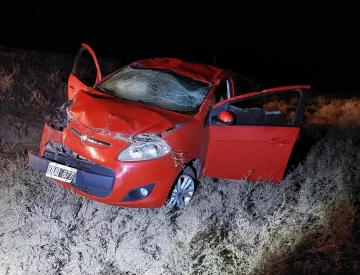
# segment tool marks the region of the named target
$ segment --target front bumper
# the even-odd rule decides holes
[[[166,200],[170,190],[181,170],[181,166],[174,165],[174,161],[170,154],[161,158],[147,161],[137,162],[119,162],[117,158],[119,154],[127,145],[121,140],[116,140],[109,136],[91,131],[80,125],[71,122],[63,131],[56,130],[45,124],[40,147],[40,155],[38,156],[29,153],[29,165],[39,171],[45,173],[50,162],[53,162],[76,168],[79,175],[70,183],[54,179],[59,184],[87,198],[103,203],[122,207],[149,208],[161,207]],[[82,142],[80,138],[70,131],[71,126],[76,127],[79,131],[87,133],[94,137],[112,144],[108,149],[104,149],[96,148]],[[46,150],[46,144],[50,142],[60,143],[77,155],[86,159],[86,162],[78,158],[74,158],[71,154],[64,156]],[[140,187],[149,188],[150,194],[145,198],[134,200],[129,200],[129,193],[135,189]]]
[[[113,189],[115,178],[115,176],[108,176],[102,175],[80,170],[78,170],[75,177],[69,185],[86,193],[93,196],[101,198],[105,198],[109,196]],[[51,161],[43,157],[39,157],[31,153],[29,155],[29,166],[40,172],[46,173],[48,166]]]

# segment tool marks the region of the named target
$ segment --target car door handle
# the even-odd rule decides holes
[[[69,86],[71,90],[75,90],[76,89],[72,86]]]
[[[282,144],[280,145],[285,144],[289,144],[289,141],[287,140],[269,140],[268,142],[272,144]]]

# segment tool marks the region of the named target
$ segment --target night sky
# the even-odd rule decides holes
[[[133,42],[128,39],[113,41],[110,44],[108,39],[90,37],[71,39],[41,40],[37,39],[31,40],[16,40],[0,41],[0,46],[22,49],[27,49],[62,53],[75,54],[79,48],[82,42],[88,43],[94,49],[98,56],[117,57],[129,62],[139,59],[150,57],[177,57],[200,62],[213,63],[216,54],[216,65],[229,68],[239,73],[244,74],[254,79],[264,88],[286,85],[299,84],[311,84],[315,93],[335,94],[346,96],[350,94],[354,95],[358,94],[359,88],[356,80],[359,73],[357,69],[360,60],[357,50],[344,47],[340,49],[325,44],[320,46],[313,44],[309,41],[267,43],[260,43],[246,47],[240,43],[229,43],[220,47],[211,46],[213,43],[189,44],[185,46],[175,44],[153,44],[146,40],[142,43],[137,40]]]

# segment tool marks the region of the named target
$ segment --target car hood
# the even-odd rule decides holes
[[[191,118],[191,116],[148,106],[140,103],[125,100],[103,95],[96,91],[90,91],[86,92],[81,90],[73,97],[73,103],[70,109],[71,116],[81,124],[87,127],[104,130],[115,134],[118,133],[123,135],[132,136],[142,133],[161,133],[174,127],[179,124],[188,122]]]

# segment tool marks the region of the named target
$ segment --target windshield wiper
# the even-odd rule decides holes
[[[136,102],[146,105],[148,105],[154,107],[155,107],[159,108],[164,109],[160,107],[154,104],[149,103],[144,101],[140,99],[136,100]]]
[[[192,112],[190,111],[181,111],[167,108],[158,106],[159,105],[149,103],[139,99],[140,100],[136,100],[136,102],[146,105],[147,105],[161,109],[168,111],[171,111],[184,114],[192,114]]]
[[[99,86],[95,86],[94,89],[97,90],[98,90],[104,93],[112,96],[117,96],[113,94],[107,90]]]

